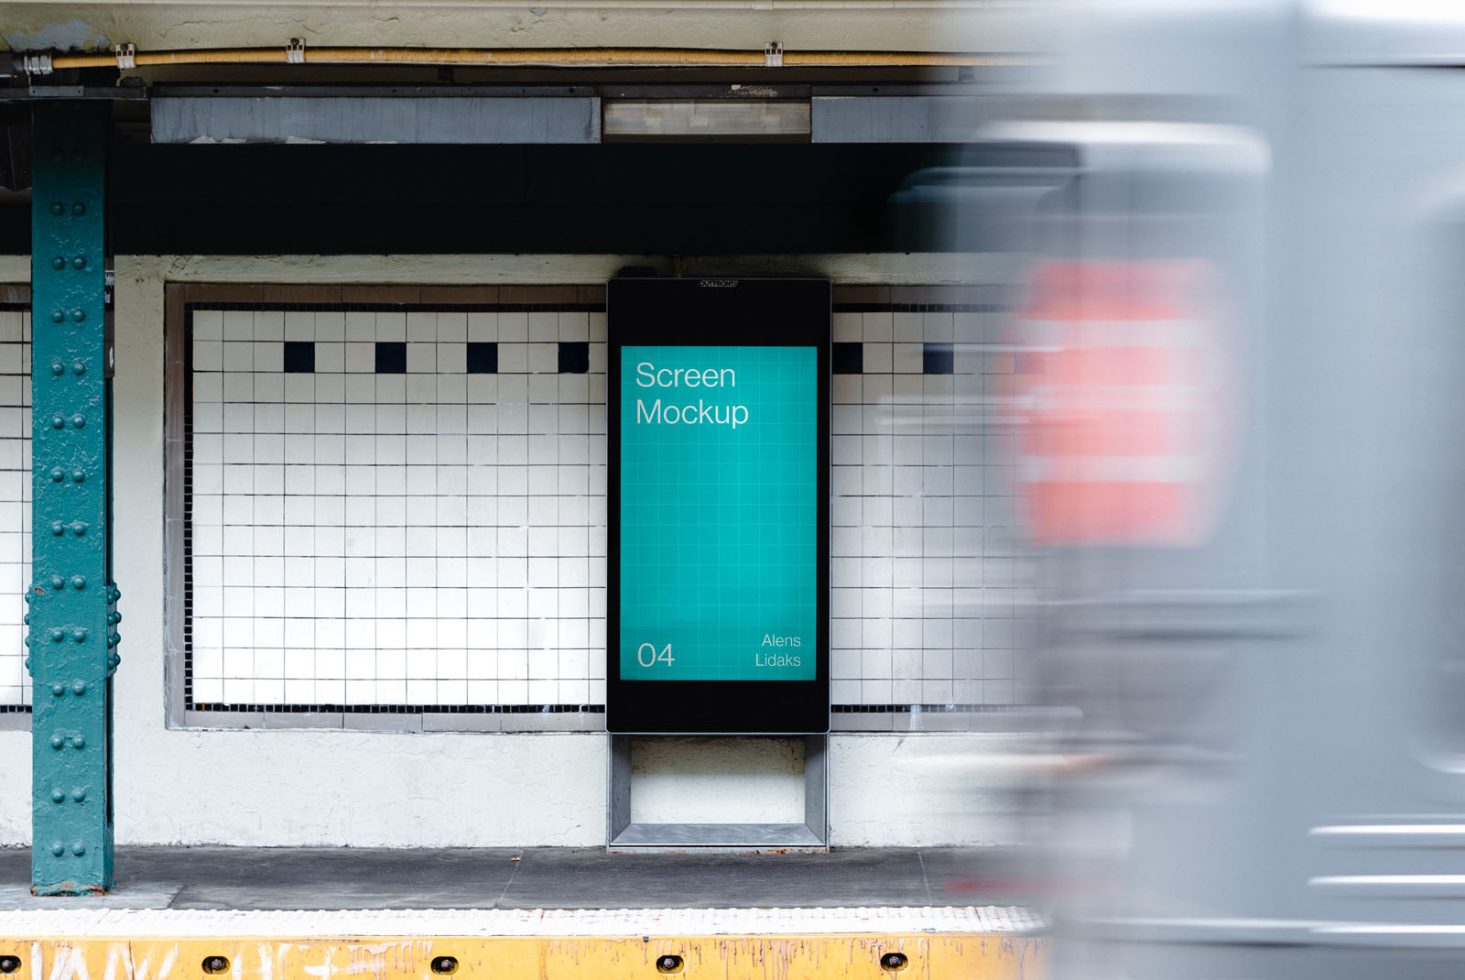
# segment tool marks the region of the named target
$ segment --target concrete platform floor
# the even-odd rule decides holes
[[[99,898],[35,898],[29,894],[30,850],[0,848],[0,910],[60,908],[76,903],[134,908],[273,910],[304,909],[554,909],[927,907],[1021,904],[1031,898],[1022,884],[1032,874],[1021,854],[1007,849],[973,849],[841,848],[827,854],[611,854],[597,848],[475,849],[385,849],[124,847],[117,850],[115,893]]]

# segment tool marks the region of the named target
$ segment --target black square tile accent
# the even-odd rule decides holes
[[[313,342],[293,341],[284,341],[283,365],[285,373],[313,373],[315,369],[315,346]]]
[[[498,367],[498,351],[496,342],[471,342],[467,343],[467,372],[471,374],[486,374],[497,373]]]
[[[560,342],[558,346],[558,369],[560,373],[570,373],[581,374],[588,373],[589,367],[589,342]]]
[[[952,345],[941,343],[925,343],[923,347],[923,373],[935,375],[949,375],[954,373],[954,357]]]
[[[832,370],[834,374],[861,374],[863,370],[863,344],[859,342],[834,342],[832,346]]]
[[[406,372],[406,342],[376,342],[375,347],[375,369],[377,373],[390,373],[401,374]]]

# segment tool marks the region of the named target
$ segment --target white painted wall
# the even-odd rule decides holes
[[[200,731],[166,729],[163,616],[163,300],[166,281],[411,282],[596,282],[627,264],[651,264],[645,256],[192,258],[119,256],[116,260],[115,509],[116,579],[123,593],[123,662],[115,677],[116,830],[121,844],[432,846],[599,845],[605,843],[606,736],[594,734],[365,733],[337,731]],[[847,734],[831,739],[831,826],[835,845],[928,845],[977,843],[1011,839],[1003,814],[1012,779],[999,753],[1014,737],[1000,734]],[[994,282],[1012,276],[1016,259],[1004,256],[804,256],[709,260],[721,274],[765,271],[827,275],[839,282]],[[639,818],[723,813],[730,792],[782,814],[801,811],[801,785],[786,766],[772,766],[761,776],[739,756],[729,755],[728,779],[699,777],[692,793],[667,793],[675,760],[648,761]],[[0,845],[27,843],[30,836],[30,733],[0,730]],[[26,281],[24,260],[0,259],[0,281]]]

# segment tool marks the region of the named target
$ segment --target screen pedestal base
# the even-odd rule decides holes
[[[632,735],[611,734],[609,758],[609,804],[608,849],[612,851],[685,850],[722,851],[828,851],[827,790],[827,735],[805,735],[804,798],[804,823],[632,823],[631,817],[632,757]]]

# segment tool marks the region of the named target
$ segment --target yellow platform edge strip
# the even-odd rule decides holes
[[[826,980],[867,977],[888,980],[1042,980],[1045,955],[1044,939],[1030,935],[924,934],[844,934],[645,937],[373,937],[250,938],[0,937],[0,967],[12,967],[0,980],[179,980],[214,975],[239,980],[327,980],[331,978],[493,978],[497,980],[625,980],[671,976],[684,980]],[[676,963],[657,962],[675,956]]]

